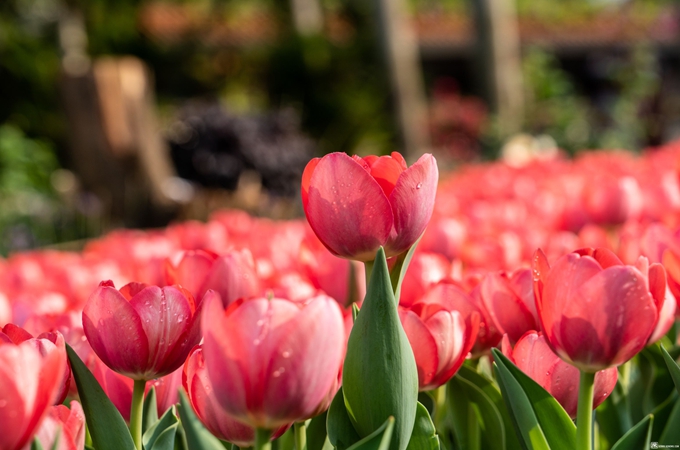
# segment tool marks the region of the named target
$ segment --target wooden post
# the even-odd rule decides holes
[[[381,42],[387,65],[397,115],[397,119],[402,137],[404,153],[407,159],[414,159],[430,148],[430,137],[428,127],[428,114],[420,64],[418,44],[413,25],[407,11],[407,5],[405,0],[375,0],[381,38]]]
[[[478,58],[478,69],[482,75],[484,96],[491,109],[497,116],[500,126],[500,130],[504,137],[519,132],[523,124],[524,114],[524,97],[519,30],[515,0],[472,0],[477,38],[476,49],[476,54]]]

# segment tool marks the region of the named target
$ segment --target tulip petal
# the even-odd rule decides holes
[[[414,352],[418,374],[419,386],[424,387],[429,385],[433,377],[437,374],[437,370],[439,365],[439,355],[437,349],[437,343],[434,337],[428,328],[414,312],[407,310],[400,310],[399,313],[402,325],[409,341]]]
[[[393,215],[391,206],[380,186],[369,173],[350,157],[343,153],[331,153],[320,160],[311,177],[305,211],[310,225],[325,246],[334,254],[338,256],[366,261],[374,259],[377,248],[386,243],[393,226]]]
[[[430,388],[434,388],[443,384],[451,378],[463,363],[471,346],[474,342],[474,337],[470,337],[471,331],[465,326],[465,322],[461,314],[456,311],[447,311],[441,310],[426,320],[425,323],[435,341],[439,360],[435,375],[430,381]]]
[[[190,292],[196,298],[200,298],[202,295],[201,289],[215,259],[211,254],[201,251],[187,251],[175,269],[169,264],[166,265],[166,282],[170,285],[179,284]]]
[[[536,328],[533,316],[522,301],[511,288],[507,278],[498,273],[489,273],[482,281],[480,285],[481,298],[487,311],[495,326],[501,334],[507,333],[512,342],[516,342],[525,332]]]
[[[38,389],[38,378],[35,374],[35,370],[40,367],[42,363],[40,355],[35,348],[10,345],[1,346],[0,357],[0,415],[3,431],[0,435],[0,448],[5,449],[21,448],[26,439],[26,434],[33,432],[27,429],[27,423],[31,418],[32,409],[35,402]]]
[[[301,183],[301,193],[303,205],[307,205],[309,188],[311,181],[312,175],[321,158],[312,158],[306,166],[303,172]]]
[[[101,360],[108,366],[123,374],[134,378],[145,371],[149,357],[149,344],[140,318],[136,310],[116,289],[106,286],[100,286],[93,293],[83,309],[83,329],[90,344]]]
[[[431,154],[425,154],[414,164],[402,173],[389,198],[394,218],[394,230],[386,247],[387,257],[396,255],[405,251],[422,235],[430,220],[434,206],[438,181],[438,172],[436,160]]]
[[[646,287],[646,280],[638,270],[628,266],[612,266],[582,283],[576,283],[569,296],[570,301],[563,305],[557,337],[561,351],[557,353],[571,360],[583,370],[594,371],[622,364],[643,349],[658,320],[658,314],[653,300]]]
[[[369,162],[369,161],[365,159],[369,164],[371,169],[370,174],[379,184],[388,198],[394,189],[399,177],[406,168],[398,161],[390,156],[382,156]]]

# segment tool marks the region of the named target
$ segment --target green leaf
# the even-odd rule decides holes
[[[418,401],[416,414],[416,418],[412,434],[408,443],[407,450],[440,450],[440,443],[436,430],[429,413],[423,404]]]
[[[350,334],[343,371],[343,391],[346,410],[352,425],[360,437],[366,437],[377,429],[392,415],[395,419],[395,423],[390,450],[404,450],[408,444],[415,420],[418,391],[418,378],[414,355],[400,321],[390,279],[384,251],[380,248],[375,260],[363,305]]]
[[[676,400],[675,404],[671,413],[667,421],[663,431],[658,439],[658,443],[671,443],[675,444],[680,443],[680,400]],[[655,423],[656,421],[656,415],[655,417]]]
[[[31,444],[31,450],[45,450],[40,442],[37,438],[34,438]]]
[[[399,301],[402,283],[411,260],[415,252],[417,246],[421,238],[419,238],[411,247],[407,252],[397,256],[397,260],[390,274],[390,280],[394,290],[395,298],[398,304]]]
[[[468,373],[464,375],[459,372],[456,376],[449,381],[447,391],[448,401],[452,407],[453,425],[456,439],[461,448],[468,448],[470,439],[468,426],[471,419],[478,421],[482,436],[483,448],[491,448],[495,445],[502,449],[508,448],[506,444],[506,432],[503,418],[495,402],[485,390],[477,384],[465,377]],[[496,400],[502,401],[501,393],[496,390]],[[463,371],[471,372],[478,377],[483,378],[467,367]],[[475,417],[470,417],[471,411]]]
[[[127,426],[124,420],[116,408],[107,396],[93,375],[70,346],[66,344],[66,349],[75,381],[77,386],[81,402],[94,447],[98,450],[135,450],[135,446]]]
[[[680,393],[680,367],[672,358],[663,346],[661,346],[662,354],[667,367],[671,375],[677,391]]]
[[[327,415],[327,430],[328,438],[332,445],[339,450],[345,450],[361,439],[352,424],[345,406],[343,392],[343,388],[340,387],[333,400],[329,408]]]
[[[622,383],[617,383],[613,391],[610,395],[598,408],[595,417],[598,424],[600,435],[600,440],[605,440],[609,445],[603,448],[608,448],[621,438],[626,431],[633,427],[629,412],[627,401]]]
[[[150,450],[154,445],[154,443],[165,430],[178,423],[178,420],[176,416],[175,406],[173,406],[165,412],[161,419],[156,421],[144,434],[142,438],[143,445],[146,450]],[[173,441],[174,439],[174,430],[173,432]]]
[[[195,414],[183,390],[180,390],[179,395],[180,402],[179,413],[186,437],[189,450],[224,450],[223,444],[206,429]]]
[[[174,450],[175,444],[176,433],[179,426],[178,421],[169,427],[164,429],[153,443],[151,447],[145,447],[146,450]]]
[[[143,424],[142,429],[144,433],[159,420],[157,408],[157,404],[155,388],[153,385],[146,395],[144,402],[143,411],[144,411],[143,418]]]
[[[650,448],[650,444],[653,422],[653,416],[650,414],[644,418],[631,429],[613,446],[611,450],[637,450]]]
[[[677,403],[678,394],[671,390],[672,394],[668,399],[653,410],[651,414],[654,418],[654,423],[651,437],[652,441],[658,441],[667,425],[678,402]]]
[[[327,413],[325,412],[310,420],[306,428],[307,450],[322,450],[324,444],[326,440],[327,434],[326,427]]]
[[[386,450],[390,447],[390,443],[393,433],[395,423],[395,419],[393,417],[389,417],[383,425],[363,439],[348,448],[348,450]]]

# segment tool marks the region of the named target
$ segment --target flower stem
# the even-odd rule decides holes
[[[445,416],[446,410],[446,398],[447,400],[446,391],[447,385],[443,383],[443,385],[434,390],[433,394],[435,407],[434,414],[432,418],[436,428],[440,429]]]
[[[144,397],[146,382],[146,380],[134,380],[134,385],[132,399],[130,419],[130,431],[137,450],[143,450],[142,443],[142,434],[143,412]]]
[[[576,426],[577,424],[577,445],[579,450],[592,450],[592,412],[594,389],[594,383],[595,373],[581,371],[580,376],[578,404]]]
[[[254,445],[255,450],[271,450],[272,447],[270,439],[272,434],[271,430],[259,428],[256,428],[255,437],[255,447]]]
[[[473,403],[468,403],[468,413],[467,417],[468,425],[468,448],[471,450],[481,450],[481,430],[479,424],[478,417],[472,404]]]
[[[294,432],[295,450],[307,450],[306,435],[306,426],[304,422],[295,422],[294,425]]]

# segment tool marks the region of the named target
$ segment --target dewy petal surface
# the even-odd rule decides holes
[[[106,286],[100,286],[95,290],[86,304],[83,311],[83,328],[89,342],[92,347],[105,364],[123,374],[127,374],[133,378],[146,371],[146,366],[149,359],[149,344],[140,318],[134,307],[114,288]]]
[[[391,206],[380,185],[355,160],[343,153],[332,153],[321,159],[316,166],[311,175],[305,210],[310,225],[324,245],[333,253],[339,256],[353,259],[372,260],[378,247],[386,243],[393,226],[393,215]]]
[[[394,218],[394,229],[386,248],[387,257],[399,254],[406,250],[421,236],[428,224],[433,211],[438,181],[438,170],[435,158],[429,154],[425,154],[415,163],[401,174],[389,198]]]

